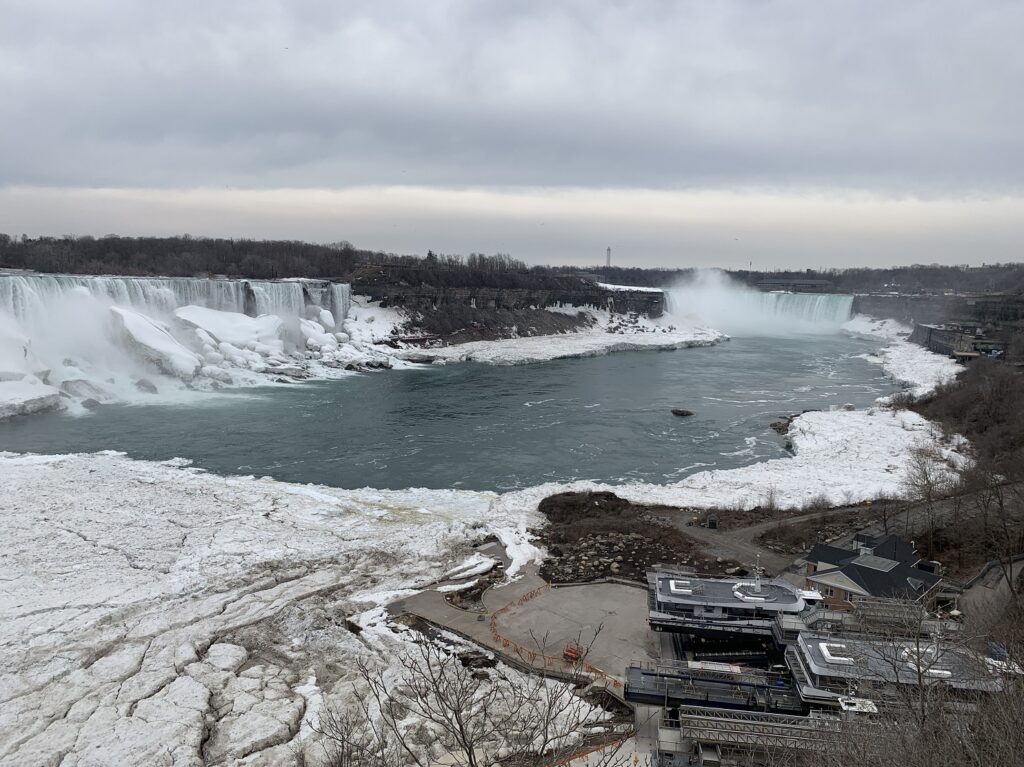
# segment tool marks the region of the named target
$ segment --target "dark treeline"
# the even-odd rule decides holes
[[[472,253],[467,256],[437,254],[429,250],[425,257],[358,249],[349,243],[317,244],[298,241],[196,238],[187,235],[174,237],[13,237],[0,233],[0,266],[53,273],[110,274],[133,276],[197,276],[220,275],[261,279],[303,277],[371,282],[385,281],[446,287],[515,287],[535,289],[564,289],[575,283],[570,280],[584,274],[614,284],[665,287],[691,276],[693,269],[646,269],[638,267],[532,267],[505,254],[487,255]],[[827,280],[836,292],[873,292],[930,293],[950,291],[973,293],[1024,292],[1024,264],[998,264],[978,267],[925,265],[879,269],[864,268],[765,272],[741,270],[728,272],[736,279],[753,285],[765,280]]]
[[[479,287],[539,290],[571,290],[580,288],[581,281],[578,275],[544,266],[530,266],[505,254],[490,256],[474,253],[466,257],[436,254],[429,250],[426,258],[378,254],[374,264],[364,264],[357,272],[353,281],[354,287],[373,285],[423,285],[448,288]]]
[[[16,238],[0,233],[0,267],[55,273],[137,276],[199,277],[215,275],[257,279],[300,277],[354,281],[359,284],[390,283],[452,287],[483,287],[556,289],[579,285],[578,278],[562,275],[546,267],[532,267],[505,254],[489,255],[473,253],[465,257],[428,252],[426,257],[393,254],[354,248],[350,243],[317,244],[294,241],[275,241],[196,238],[187,235],[172,237],[62,237]]]
[[[825,280],[831,284],[831,291],[851,293],[886,292],[915,293],[939,293],[949,291],[969,293],[1024,292],[1024,263],[984,265],[979,267],[935,265],[918,265],[889,268],[861,268],[816,270],[766,271],[732,270],[728,272],[733,278],[751,285],[764,281],[801,280]],[[664,287],[684,280],[693,274],[693,269],[645,269],[630,267],[602,267],[590,267],[587,272],[613,284]]]
[[[375,253],[358,250],[348,243],[322,245],[293,241],[267,241],[194,238],[189,236],[167,237],[66,237],[14,238],[0,233],[0,266],[52,273],[187,277],[217,275],[263,279],[290,277],[348,278],[360,261],[374,259]]]

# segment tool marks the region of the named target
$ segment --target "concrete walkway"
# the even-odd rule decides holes
[[[630,661],[656,659],[659,652],[655,634],[648,629],[646,589],[641,585],[632,586],[621,583],[593,583],[553,588],[540,578],[534,566],[528,566],[516,581],[484,591],[482,600],[487,612],[481,613],[453,607],[437,590],[425,591],[389,605],[392,614],[410,614],[457,633],[505,658],[541,671],[567,673],[575,670],[562,660],[563,649],[572,641],[588,649],[585,661],[596,672],[602,672],[609,677],[609,691],[621,698],[621,687],[610,683],[623,681]]]

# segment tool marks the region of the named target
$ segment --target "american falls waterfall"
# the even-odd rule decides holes
[[[852,295],[773,292],[762,292],[737,282],[717,270],[699,271],[694,278],[666,291],[668,313],[680,316],[695,316],[717,329],[734,336],[784,336],[804,334],[836,334],[845,322],[850,319],[853,301]]]
[[[357,357],[344,328],[351,301],[349,285],[312,280],[269,281],[218,279],[111,277],[0,272],[0,417],[4,416],[3,399],[46,391],[60,394],[66,404],[132,400],[147,394],[266,382],[268,377],[305,377],[310,365],[346,367]]]

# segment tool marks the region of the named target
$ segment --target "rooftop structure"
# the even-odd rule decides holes
[[[716,708],[784,713],[797,715],[806,713],[807,708],[797,693],[788,674],[751,668],[739,664],[692,661],[663,661],[659,662],[632,663],[626,670],[625,699],[637,703],[672,707],[694,705]]]
[[[983,657],[965,648],[935,639],[906,639],[836,636],[804,632],[786,651],[786,659],[801,698],[810,705],[841,705],[841,698],[853,695],[874,700],[899,700],[899,688],[927,684],[941,684],[955,694],[998,691],[1002,688],[999,675]]]
[[[773,622],[778,614],[798,614],[821,601],[821,593],[812,589],[799,589],[784,581],[762,581],[758,575],[753,578],[704,578],[663,570],[649,573],[649,623],[654,630],[690,633],[707,636],[730,634],[771,635]]]

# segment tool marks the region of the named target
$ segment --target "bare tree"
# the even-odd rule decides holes
[[[907,487],[911,495],[920,502],[926,517],[929,556],[934,557],[937,502],[945,496],[948,490],[948,480],[945,472],[938,464],[939,457],[934,449],[927,447],[917,447],[912,452],[906,482]],[[910,516],[908,512],[907,525],[909,526]]]
[[[343,711],[328,706],[318,729],[328,767],[425,767],[441,756],[448,756],[464,767],[491,767],[498,764],[519,767],[549,767],[566,763],[591,740],[609,745],[605,750],[592,756],[590,763],[602,767],[617,767],[628,763],[619,750],[625,734],[605,722],[605,714],[578,694],[575,685],[540,674],[519,673],[500,663],[484,670],[462,662],[458,649],[425,639],[397,657],[398,674],[393,667],[361,663],[359,683],[353,687],[353,705]],[[570,678],[584,679],[585,650],[577,664],[563,672]]]
[[[980,616],[957,637],[941,640],[928,636],[923,619],[911,621],[882,639],[869,660],[878,671],[878,682],[889,690],[889,695],[878,699],[881,714],[860,726],[843,726],[840,737],[830,742],[827,751],[812,763],[824,767],[947,767],[951,765],[970,767],[1000,767],[1021,764],[1024,747],[1024,681],[1019,671],[1024,649],[1024,612],[1017,603],[992,615]],[[978,682],[970,689],[953,690],[942,672],[955,664],[961,674]],[[1007,655],[1001,666],[993,668],[980,651],[990,638],[996,640]],[[903,674],[904,684],[890,684],[896,674]]]

